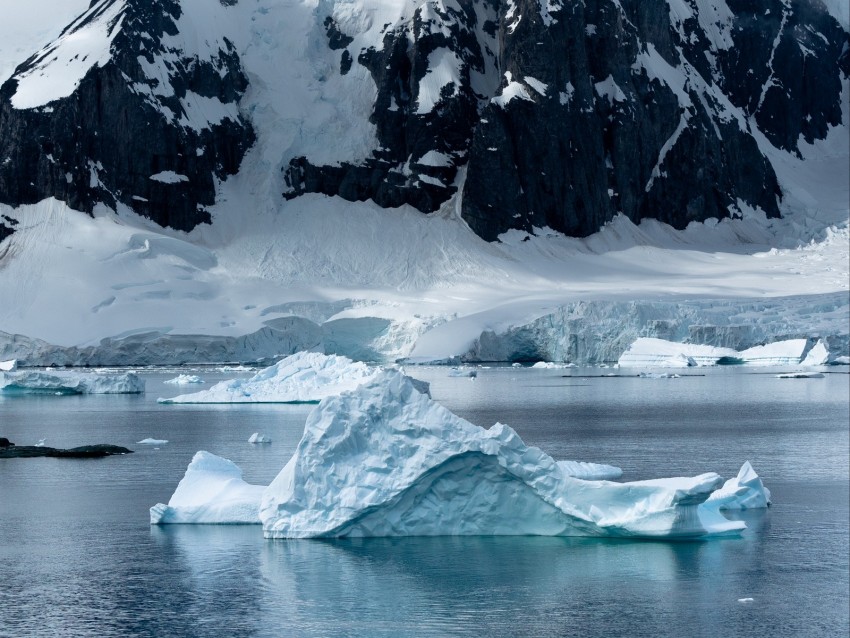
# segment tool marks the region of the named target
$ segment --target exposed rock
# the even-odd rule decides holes
[[[134,452],[123,447],[105,444],[97,444],[65,449],[60,449],[43,446],[20,446],[0,447],[0,459],[7,458],[26,458],[43,457],[66,458],[100,458],[108,456],[128,454]]]
[[[54,197],[81,211],[91,212],[99,202],[114,208],[122,204],[164,226],[186,230],[211,219],[205,208],[215,202],[216,181],[236,172],[245,151],[254,141],[253,129],[238,113],[237,102],[248,85],[236,51],[225,37],[218,52],[209,58],[173,44],[182,12],[179,0],[152,3],[141,0],[95,2],[57,41],[25,61],[0,89],[0,157],[10,159],[0,163],[0,202],[16,206]],[[15,97],[21,81],[28,75],[67,73],[59,63],[49,66],[63,38],[92,37],[88,32],[111,10],[116,16],[108,25],[112,38],[108,62],[91,67],[71,94],[42,105],[15,107]],[[9,225],[0,222],[0,240],[9,233]]]

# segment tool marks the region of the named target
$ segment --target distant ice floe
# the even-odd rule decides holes
[[[782,379],[791,379],[814,378],[825,378],[824,374],[816,372],[806,372],[796,371],[798,372],[783,373],[775,375],[776,377]]]
[[[260,433],[254,433],[249,437],[248,442],[254,444],[268,444],[272,443],[272,439],[269,437]]]
[[[145,392],[145,382],[134,373],[112,374],[86,373],[59,371],[20,371],[16,372],[0,372],[0,392],[8,394],[39,394],[60,395],[83,394],[137,394]]]
[[[4,361],[0,361],[0,372],[16,371],[17,367],[17,360],[13,359],[13,360]]]
[[[166,445],[169,441],[167,440],[151,438],[146,438],[137,442],[137,444],[150,445]]]
[[[576,367],[575,364],[569,363],[559,363],[543,361],[538,361],[530,367],[536,369],[563,369],[572,367]]]
[[[162,382],[166,384],[177,385],[181,385],[202,384],[206,382],[203,379],[196,375],[180,374],[176,377]]]
[[[266,538],[295,538],[436,535],[542,535],[674,538],[701,538],[738,534],[746,525],[726,519],[719,510],[757,506],[759,489],[768,503],[769,495],[748,463],[734,480],[725,482],[716,474],[623,483],[609,481],[622,475],[619,468],[598,464],[555,460],[537,448],[526,446],[511,428],[500,423],[486,430],[461,419],[417,390],[411,379],[388,369],[354,391],[326,398],[308,416],[304,434],[293,457],[268,487],[246,484],[237,465],[205,452],[197,453],[169,503],[151,507],[151,523],[261,523]]]
[[[345,357],[311,352],[300,352],[285,358],[273,366],[261,370],[248,379],[236,379],[220,382],[208,389],[200,392],[169,398],[158,398],[159,403],[316,403],[326,397],[352,389],[374,377],[380,369],[358,362],[354,362]]]
[[[687,367],[729,364],[758,365],[762,366],[779,365],[796,365],[813,366],[826,365],[829,353],[823,341],[819,339],[813,346],[808,339],[794,339],[775,342],[738,351],[733,349],[707,345],[680,343],[654,338],[639,338],[630,345],[617,362],[620,367]]]

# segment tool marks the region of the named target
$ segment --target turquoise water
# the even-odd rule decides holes
[[[593,376],[610,371],[482,369],[475,380],[448,377],[446,368],[414,368],[408,371],[432,383],[433,397],[480,426],[503,421],[556,458],[610,463],[624,468],[624,481],[714,471],[731,477],[748,458],[773,492],[774,507],[742,515],[749,527],[741,538],[702,542],[674,543],[538,538],[421,538],[332,541],[263,541],[258,527],[149,527],[147,508],[168,499],[195,451],[202,448],[234,460],[252,483],[269,482],[292,454],[311,406],[161,406],[155,399],[192,390],[161,384],[176,374],[144,373],[149,389],[144,396],[0,397],[0,435],[25,445],[43,438],[56,448],[104,441],[137,450],[133,455],[96,460],[38,459],[0,461],[0,636],[676,636],[827,636],[848,634],[850,490],[848,375],[831,373],[822,379],[779,380],[761,370],[709,369],[705,376],[674,379],[609,378]],[[253,446],[246,439],[256,430],[272,437],[271,446]],[[135,444],[147,436],[170,441],[158,449]],[[201,370],[200,376],[215,381],[228,375]]]

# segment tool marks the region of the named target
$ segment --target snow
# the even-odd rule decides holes
[[[151,438],[146,438],[137,442],[138,444],[149,445],[154,445],[154,446],[167,444],[169,442],[168,440]]]
[[[36,108],[72,94],[90,69],[95,66],[102,66],[109,61],[112,41],[119,31],[123,18],[124,2],[109,0],[100,0],[68,27],[61,36],[36,54],[37,58],[34,64],[24,72],[14,76],[18,82],[17,90],[10,100],[14,108],[21,109]]]
[[[723,362],[759,366],[794,365],[822,365],[827,361],[828,352],[822,340],[818,340],[814,346],[808,348],[810,342],[806,339],[790,339],[752,347],[741,351],[714,346],[673,342],[655,338],[641,338],[634,341],[618,360],[619,367],[680,367],[716,365]]]
[[[510,71],[505,73],[506,84],[502,89],[500,95],[492,98],[492,102],[504,108],[512,99],[520,99],[533,102],[534,101],[522,83],[512,80],[512,75]],[[543,85],[545,93],[545,85]]]
[[[0,372],[4,372],[15,371],[17,368],[17,360],[13,359],[13,360],[4,361],[0,361]]]
[[[271,438],[265,435],[258,433],[254,433],[249,437],[248,442],[254,444],[269,444],[272,442]]]
[[[539,449],[526,446],[510,427],[497,423],[487,431],[461,419],[421,393],[400,373],[389,370],[358,390],[326,399],[309,414],[302,439],[293,457],[263,494],[260,515],[266,538],[293,538],[430,535],[563,535],[665,538],[698,538],[739,533],[745,524],[724,519],[715,508],[698,507],[724,481],[714,472],[693,477],[626,483],[581,480],[568,475],[563,467]]]
[[[172,184],[189,181],[189,179],[186,175],[178,174],[176,172],[168,170],[170,171],[163,171],[150,176],[150,180],[161,182],[161,183]]]
[[[80,394],[133,394],[144,393],[146,383],[134,373],[108,374],[55,371],[19,371],[17,372],[0,372],[0,393],[13,394],[48,394],[57,395]]]
[[[290,356],[246,379],[236,379],[220,382],[210,388],[197,393],[157,400],[161,403],[308,403],[317,402],[326,397],[354,388],[375,376],[379,370],[362,363],[352,361],[346,357],[309,352],[301,352]]]
[[[196,375],[185,374],[181,374],[176,377],[165,381],[162,383],[173,385],[178,385],[201,384],[205,383],[203,379]]]
[[[204,524],[259,524],[258,512],[260,499],[265,487],[248,484],[242,478],[242,472],[232,461],[200,450],[195,455],[167,505],[160,503],[150,508],[150,524],[176,524],[181,523]]]
[[[725,482],[723,486],[711,494],[705,503],[705,507],[716,507],[723,510],[739,510],[765,508],[771,504],[771,494],[753,468],[748,460],[742,466],[737,476]]]
[[[460,74],[462,63],[454,52],[444,48],[438,48],[429,54],[427,71],[419,82],[417,100],[417,114],[429,114],[440,100],[446,87],[453,86],[452,94],[456,94],[459,86],[461,85]]]

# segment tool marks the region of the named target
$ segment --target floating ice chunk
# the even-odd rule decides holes
[[[160,503],[150,509],[150,524],[175,524],[182,523],[205,524],[260,524],[258,513],[261,497],[265,487],[246,483],[242,477],[242,470],[231,461],[204,451],[199,451],[195,455],[167,505]]]
[[[237,379],[221,382],[202,392],[157,400],[161,403],[309,403],[318,402],[322,399],[352,389],[374,377],[378,369],[359,362],[354,362],[345,357],[318,353],[300,352],[286,358],[274,365],[259,371],[249,379]]]
[[[10,394],[43,394],[58,395],[81,394],[136,394],[144,392],[145,382],[134,373],[109,374],[50,371],[48,372],[33,371],[17,372],[0,372],[0,392]]]
[[[203,379],[195,375],[181,374],[176,377],[162,382],[166,384],[176,385],[180,385],[201,384],[205,383]]]
[[[839,356],[834,359],[833,363],[837,365],[850,365],[850,356]]]
[[[17,368],[17,359],[5,361],[0,361],[0,371],[4,371],[6,372],[11,371],[15,371]]]
[[[824,378],[824,374],[816,372],[802,372],[798,371],[798,372],[783,373],[775,375],[777,377],[775,378],[786,379],[817,378]]]
[[[742,466],[737,476],[729,480],[709,497],[703,507],[715,507],[726,510],[738,510],[764,508],[770,506],[770,491],[764,485],[761,479],[756,473],[748,460]]]
[[[617,363],[622,367],[666,367],[707,366],[728,363],[751,365],[821,365],[826,362],[829,352],[821,339],[808,352],[809,339],[794,339],[779,341],[738,351],[730,348],[723,348],[705,345],[679,343],[653,338],[638,338],[623,354]]]
[[[615,466],[578,461],[573,461],[564,460],[556,462],[565,475],[586,480],[611,480],[620,478],[623,473],[622,469]]]
[[[575,367],[574,364],[555,363],[555,362],[538,361],[530,367],[536,369],[562,369],[566,368]]]
[[[46,438],[42,438],[38,440],[38,441],[35,445],[35,447],[44,447],[46,442]]]
[[[770,343],[765,345],[757,346],[741,351],[738,356],[746,365],[795,365],[800,364],[807,346],[807,339],[794,339]]]
[[[689,367],[707,365],[714,365],[723,357],[738,357],[738,351],[727,348],[719,348],[712,346],[680,343],[654,338],[638,338],[618,360],[618,366],[623,367]]]
[[[450,377],[464,377],[473,378],[477,377],[477,371],[473,369],[452,368],[447,375]]]
[[[725,519],[716,508],[698,507],[723,481],[716,473],[635,483],[582,480],[569,476],[564,467],[537,448],[526,446],[512,428],[498,423],[487,431],[460,418],[416,390],[411,381],[395,371],[385,371],[355,391],[327,398],[309,414],[298,450],[263,494],[260,516],[266,538],[434,535],[569,535],[669,538],[698,538],[739,533],[745,524]]]
[[[750,603],[754,601],[754,599],[750,597],[747,597],[743,598],[739,598],[736,602],[743,603]]]
[[[660,379],[671,379],[680,378],[680,375],[673,373],[658,373],[646,372],[642,372],[637,375],[641,378]]]
[[[146,438],[137,442],[138,444],[151,445],[166,445],[169,441],[167,440],[151,438]]]
[[[271,438],[262,434],[258,433],[253,433],[249,438],[248,442],[254,444],[268,444],[272,443]]]

